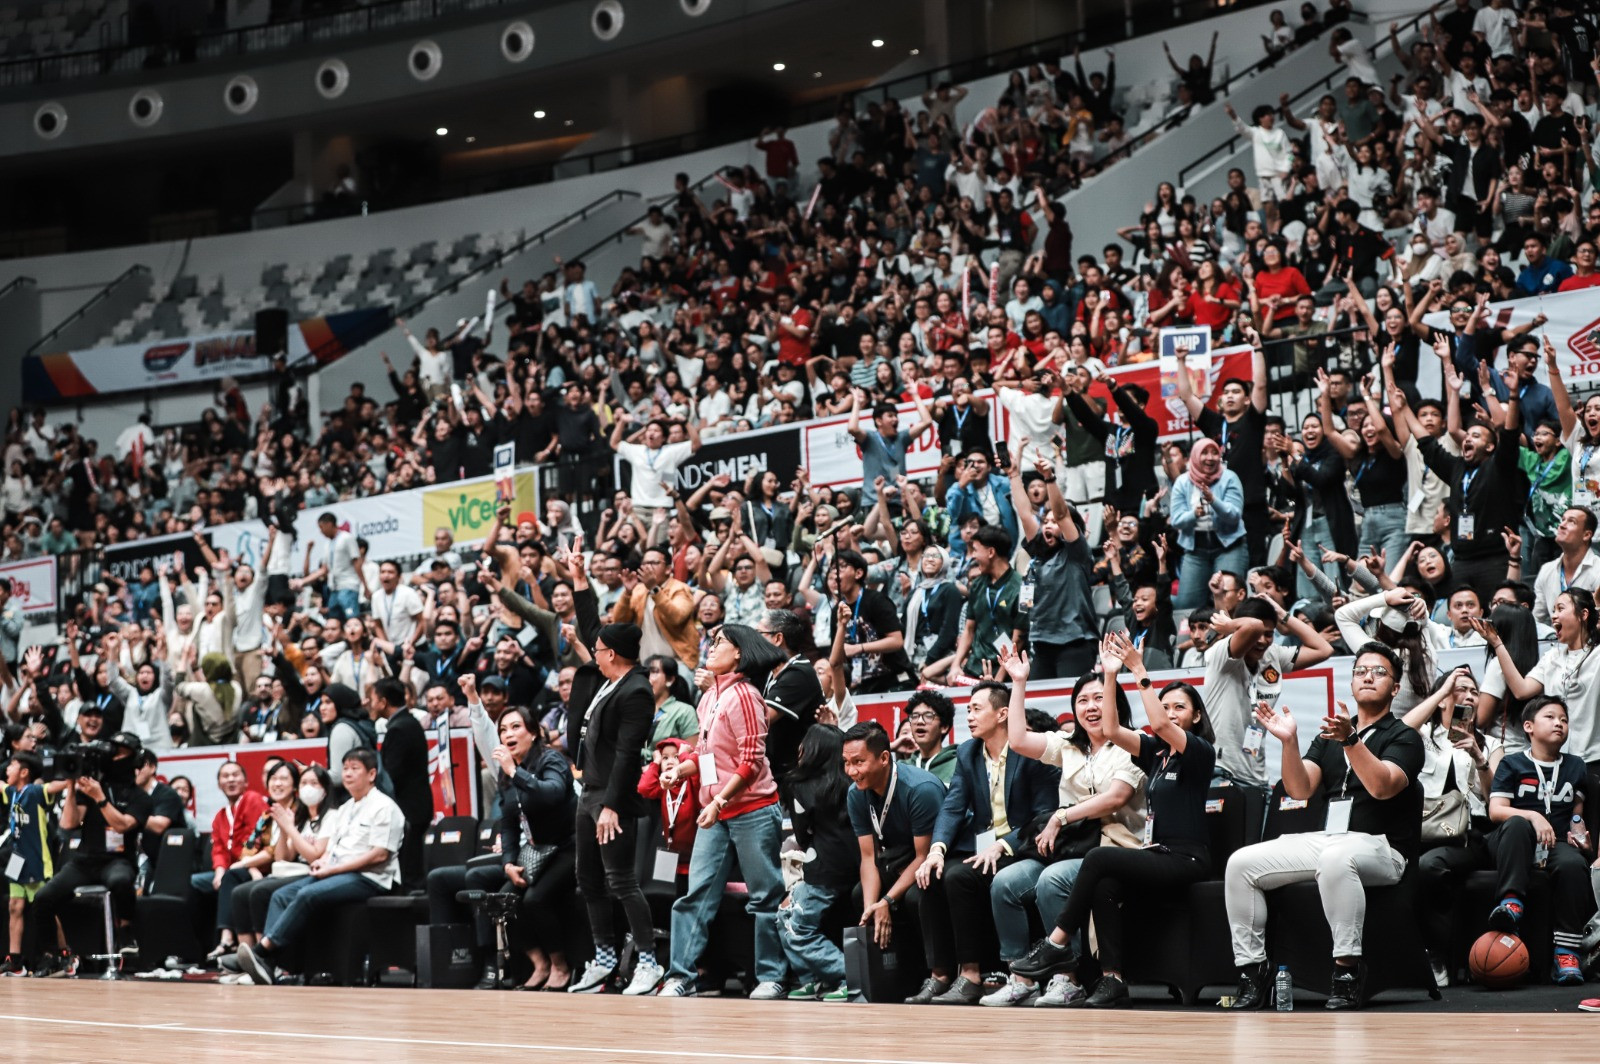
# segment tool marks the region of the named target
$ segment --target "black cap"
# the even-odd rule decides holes
[[[104,708],[95,702],[92,701],[83,703],[78,710],[80,716],[87,713],[99,716],[104,716]]]
[[[141,740],[135,733],[123,731],[114,734],[109,740],[113,745],[125,748],[137,755],[143,752],[143,745]]]

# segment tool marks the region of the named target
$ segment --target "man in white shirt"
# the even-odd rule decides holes
[[[731,426],[730,419],[732,408],[732,402],[726,391],[722,386],[720,378],[713,375],[705,377],[705,395],[698,401],[698,419],[703,436],[714,436],[724,434]]]
[[[646,219],[638,225],[628,230],[628,235],[637,235],[643,237],[639,257],[646,259],[660,259],[665,257],[671,248],[675,231],[664,219],[663,210],[660,205],[652,205],[648,210]]]
[[[349,532],[339,529],[336,516],[329,511],[319,515],[317,522],[321,538],[308,544],[306,564],[309,571],[312,553],[321,545],[322,563],[298,582],[290,581],[293,588],[327,579],[325,607],[329,617],[341,620],[359,615],[359,604],[362,592],[369,589],[361,565],[360,552],[356,537]]]
[[[1424,637],[1431,649],[1438,651],[1468,647],[1480,647],[1485,645],[1485,639],[1473,629],[1471,621],[1483,618],[1485,612],[1480,598],[1475,590],[1464,584],[1452,589],[1447,600],[1447,614],[1450,624],[1429,621],[1426,626]]]
[[[410,575],[409,582],[414,585],[421,585],[429,581],[436,561],[444,561],[452,574],[462,566],[462,557],[453,548],[453,534],[449,528],[441,526],[436,529],[434,535],[434,554],[425,557]]]
[[[1439,206],[1440,193],[1436,186],[1424,186],[1417,191],[1417,215],[1413,223],[1414,231],[1426,236],[1433,250],[1443,253],[1446,238],[1456,231],[1456,216],[1454,212]]]
[[[430,328],[425,335],[425,342],[419,342],[411,332],[403,318],[396,318],[396,324],[401,329],[418,360],[418,380],[424,391],[430,398],[439,399],[448,394],[453,374],[452,358],[448,350],[443,350],[438,330]]]
[[[623,442],[623,429],[637,419],[623,412],[614,422],[610,440],[611,447],[631,468],[630,492],[636,513],[648,527],[658,509],[672,510],[674,506],[669,490],[676,491],[676,474],[679,466],[701,448],[701,440],[698,422],[692,419],[687,426],[689,440],[673,444],[666,443],[666,428],[659,422],[650,422],[644,429],[641,443]]]
[[[1551,608],[1557,596],[1570,588],[1579,588],[1593,593],[1600,584],[1600,558],[1589,550],[1598,524],[1594,513],[1586,507],[1573,506],[1564,511],[1553,538],[1561,555],[1540,568],[1534,583],[1535,598],[1534,613],[1536,621],[1547,625],[1552,622]]]
[[[360,746],[344,754],[340,775],[351,800],[325,816],[317,831],[309,839],[295,827],[293,813],[275,805],[268,810],[299,856],[311,861],[311,872],[273,894],[262,939],[255,947],[241,945],[237,958],[241,968],[261,984],[275,983],[285,948],[293,944],[316,911],[354,901],[362,901],[391,889],[398,878],[398,856],[405,830],[405,820],[397,804],[376,787],[378,763],[376,751]]]
[[[563,292],[563,305],[568,321],[574,324],[596,322],[599,298],[596,286],[585,277],[586,265],[579,260],[564,265],[566,282]]]
[[[424,612],[424,603],[416,589],[401,584],[399,563],[393,560],[385,560],[378,565],[379,588],[372,597],[372,615],[383,623],[385,637],[399,648],[414,644],[420,632],[420,621]]]
[[[1479,10],[1474,17],[1473,32],[1487,47],[1492,60],[1503,56],[1515,58],[1513,31],[1518,27],[1518,14],[1503,0],[1490,0],[1489,5]]]

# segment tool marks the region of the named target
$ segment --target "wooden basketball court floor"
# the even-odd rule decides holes
[[[670,1000],[498,992],[265,987],[0,979],[0,1041],[12,1061],[128,1061],[157,1064],[218,1060],[283,1064],[285,1060],[603,1064],[1003,1064],[1028,1061],[1240,1062],[1337,1060],[1342,1064],[1432,1060],[1504,1062],[1509,1052],[1525,1060],[1592,1060],[1600,1017],[1583,1014],[1329,1014],[1320,1009],[1232,1016],[1215,1010],[1096,1012],[1026,1009],[940,1008],[705,999]]]

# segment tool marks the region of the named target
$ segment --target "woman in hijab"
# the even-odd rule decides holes
[[[958,641],[963,600],[949,576],[948,558],[943,548],[929,544],[922,550],[917,569],[917,582],[907,598],[904,617],[905,645],[914,667],[919,671],[950,656]]]
[[[323,734],[327,735],[329,764],[342,765],[344,756],[349,750],[364,746],[377,750],[377,733],[375,724],[365,710],[355,690],[344,684],[334,683],[327,686],[318,708],[323,724]],[[338,776],[332,778],[335,805],[341,804],[348,796]]]
[[[697,965],[708,942],[710,925],[718,910],[736,857],[748,889],[747,909],[755,923],[755,973],[759,982],[751,999],[770,1000],[781,997],[787,964],[778,929],[778,910],[785,891],[778,859],[783,820],[777,785],[766,758],[767,714],[761,690],[747,678],[765,679],[784,659],[783,652],[751,627],[730,624],[722,626],[711,642],[705,665],[713,680],[697,706],[700,730],[695,750],[683,756],[678,765],[662,774],[662,784],[672,788],[680,779],[695,779],[702,811],[691,857],[687,892],[673,904],[671,926],[671,965],[660,996],[677,997],[695,995]]]
[[[192,730],[193,745],[230,743],[236,740],[239,721],[238,710],[243,694],[234,680],[232,667],[226,655],[219,653],[209,653],[200,658],[199,669],[191,671],[191,680],[177,685],[177,693],[191,703],[194,726]],[[196,644],[190,644],[190,656],[192,661]]]
[[[1173,481],[1170,508],[1170,523],[1184,552],[1179,575],[1178,598],[1173,608],[1181,614],[1205,604],[1209,598],[1208,581],[1213,573],[1222,569],[1244,574],[1249,564],[1242,517],[1243,491],[1238,475],[1223,466],[1220,444],[1209,438],[1201,438],[1191,448],[1187,472]]]

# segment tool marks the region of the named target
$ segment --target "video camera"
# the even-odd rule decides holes
[[[116,748],[110,741],[97,740],[85,743],[72,743],[58,750],[40,749],[41,760],[44,765],[44,781],[57,781],[72,780],[85,777],[105,782],[112,772],[112,763],[115,758]]]

